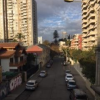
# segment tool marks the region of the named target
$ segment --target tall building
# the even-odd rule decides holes
[[[37,39],[38,34],[37,31],[37,5],[35,0],[0,0],[0,27],[1,25],[0,30],[0,40],[4,42],[9,42],[13,40],[14,37],[15,39],[16,34],[20,33],[24,35],[24,39],[22,39],[23,45],[26,46],[32,45],[37,43],[38,42]]]
[[[82,39],[83,37],[82,48],[84,50],[88,50],[92,47],[96,45],[97,45],[97,28],[98,14],[98,10],[100,6],[100,0],[82,0]]]
[[[81,35],[80,34],[76,34],[72,37],[74,38],[71,40],[71,49],[78,49],[76,50],[81,49],[82,44],[81,41],[82,43]]]
[[[43,42],[42,36],[39,36],[38,39],[38,44],[42,44]]]

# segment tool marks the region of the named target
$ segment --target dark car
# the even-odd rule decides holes
[[[88,98],[85,92],[80,89],[73,89],[70,93],[70,100],[88,100]]]
[[[49,68],[51,67],[51,64],[49,63],[47,63],[46,67]]]
[[[71,71],[69,70],[65,70],[65,76],[67,74],[71,74]]]
[[[51,60],[48,62],[52,65],[53,64],[53,60]]]

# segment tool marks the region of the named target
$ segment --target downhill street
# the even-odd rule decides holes
[[[64,78],[65,76],[65,71],[64,71],[67,67],[66,68],[61,65],[62,58],[56,58],[55,57],[54,62],[51,68],[46,68],[47,72],[48,72],[48,76],[44,78],[42,78],[38,77],[38,74],[40,73],[38,73],[32,77],[30,78],[32,79],[36,79],[39,83],[39,84],[38,88],[34,91],[33,92],[31,91],[25,91],[15,100],[69,100],[69,97],[70,91],[68,91],[66,86]],[[83,90],[86,89],[85,85],[83,81],[79,75],[74,69],[75,68],[71,68],[73,75],[75,75],[76,79],[77,78],[76,80],[80,88],[82,87]],[[94,100],[93,96],[91,94],[87,89],[86,91],[89,97],[89,100]]]

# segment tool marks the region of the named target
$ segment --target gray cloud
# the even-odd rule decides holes
[[[76,20],[73,20],[73,16],[74,18],[76,14],[77,17],[79,13],[80,15],[81,13],[81,3],[75,3],[77,2],[73,3],[75,2],[71,3],[65,3],[64,0],[36,0],[37,2],[38,22],[38,32],[39,36],[42,36],[43,38],[43,40],[47,40],[52,41],[53,39],[53,34],[54,30],[57,30],[59,34],[60,37],[62,37],[62,32],[65,31],[69,34],[81,33],[81,20],[80,16],[79,18],[76,18]],[[53,16],[58,16],[62,18],[62,21],[65,21],[65,24],[64,25],[60,25],[60,20],[58,23],[57,21],[57,26],[49,26],[51,27],[44,26],[44,22],[48,19],[52,17],[55,17]],[[67,14],[71,13],[70,14],[70,15]],[[50,21],[49,19],[48,21]]]

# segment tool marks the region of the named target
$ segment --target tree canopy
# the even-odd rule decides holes
[[[59,35],[57,30],[55,30],[53,34],[53,38],[56,40],[53,42],[57,43],[58,42],[57,38],[59,38]]]

